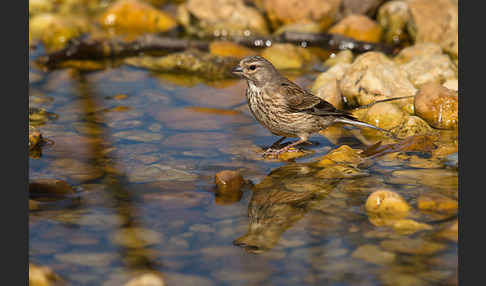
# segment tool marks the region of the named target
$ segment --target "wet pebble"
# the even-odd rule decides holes
[[[219,204],[223,204],[235,202],[240,200],[242,193],[241,189],[244,184],[244,180],[241,174],[237,171],[227,170],[218,172],[215,176],[215,182],[217,187],[216,198],[216,202]]]
[[[429,83],[422,86],[415,98],[414,105],[415,113],[420,117],[426,121],[433,127],[440,129],[455,129],[458,125],[458,97],[457,92],[448,89],[437,83]]]
[[[372,214],[378,215],[382,215],[392,217],[404,217],[409,213],[410,207],[408,204],[399,194],[389,190],[377,190],[368,196],[365,206],[366,211]]]

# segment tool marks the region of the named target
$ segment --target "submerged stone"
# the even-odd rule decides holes
[[[352,257],[358,258],[367,262],[380,265],[392,263],[395,260],[396,254],[392,252],[383,251],[379,246],[368,244],[359,247],[352,253]]]
[[[234,57],[226,57],[218,56],[196,50],[188,50],[183,52],[172,53],[166,56],[162,57],[143,56],[125,59],[125,63],[133,66],[145,68],[152,70],[161,72],[180,73],[193,74],[209,80],[214,80],[235,77],[231,72],[231,69],[238,64],[238,59]]]

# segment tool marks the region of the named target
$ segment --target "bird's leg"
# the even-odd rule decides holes
[[[278,157],[279,154],[282,153],[289,151],[289,149],[295,146],[303,143],[307,141],[306,139],[299,139],[299,140],[288,145],[280,149],[274,150],[269,150],[265,151],[264,156],[267,155],[274,155]]]
[[[270,155],[268,154],[272,154],[276,151],[280,149],[276,149],[279,147],[281,142],[287,138],[288,137],[284,137],[286,136],[282,137],[276,141],[268,148],[267,148],[263,154],[263,156]]]
[[[288,137],[283,136],[285,137],[282,137],[273,143],[270,147],[270,149],[274,149],[279,146],[280,146],[280,143]]]

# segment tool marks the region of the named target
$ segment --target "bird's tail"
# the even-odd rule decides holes
[[[347,118],[340,117],[335,119],[335,122],[343,123],[359,127],[365,127],[374,129],[386,133],[386,134],[392,136],[393,138],[397,138],[396,137],[391,131],[380,128],[371,124],[366,123],[361,121]]]

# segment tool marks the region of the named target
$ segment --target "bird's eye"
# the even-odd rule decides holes
[[[252,65],[250,66],[249,67],[250,70],[255,70],[256,69],[256,65]]]

